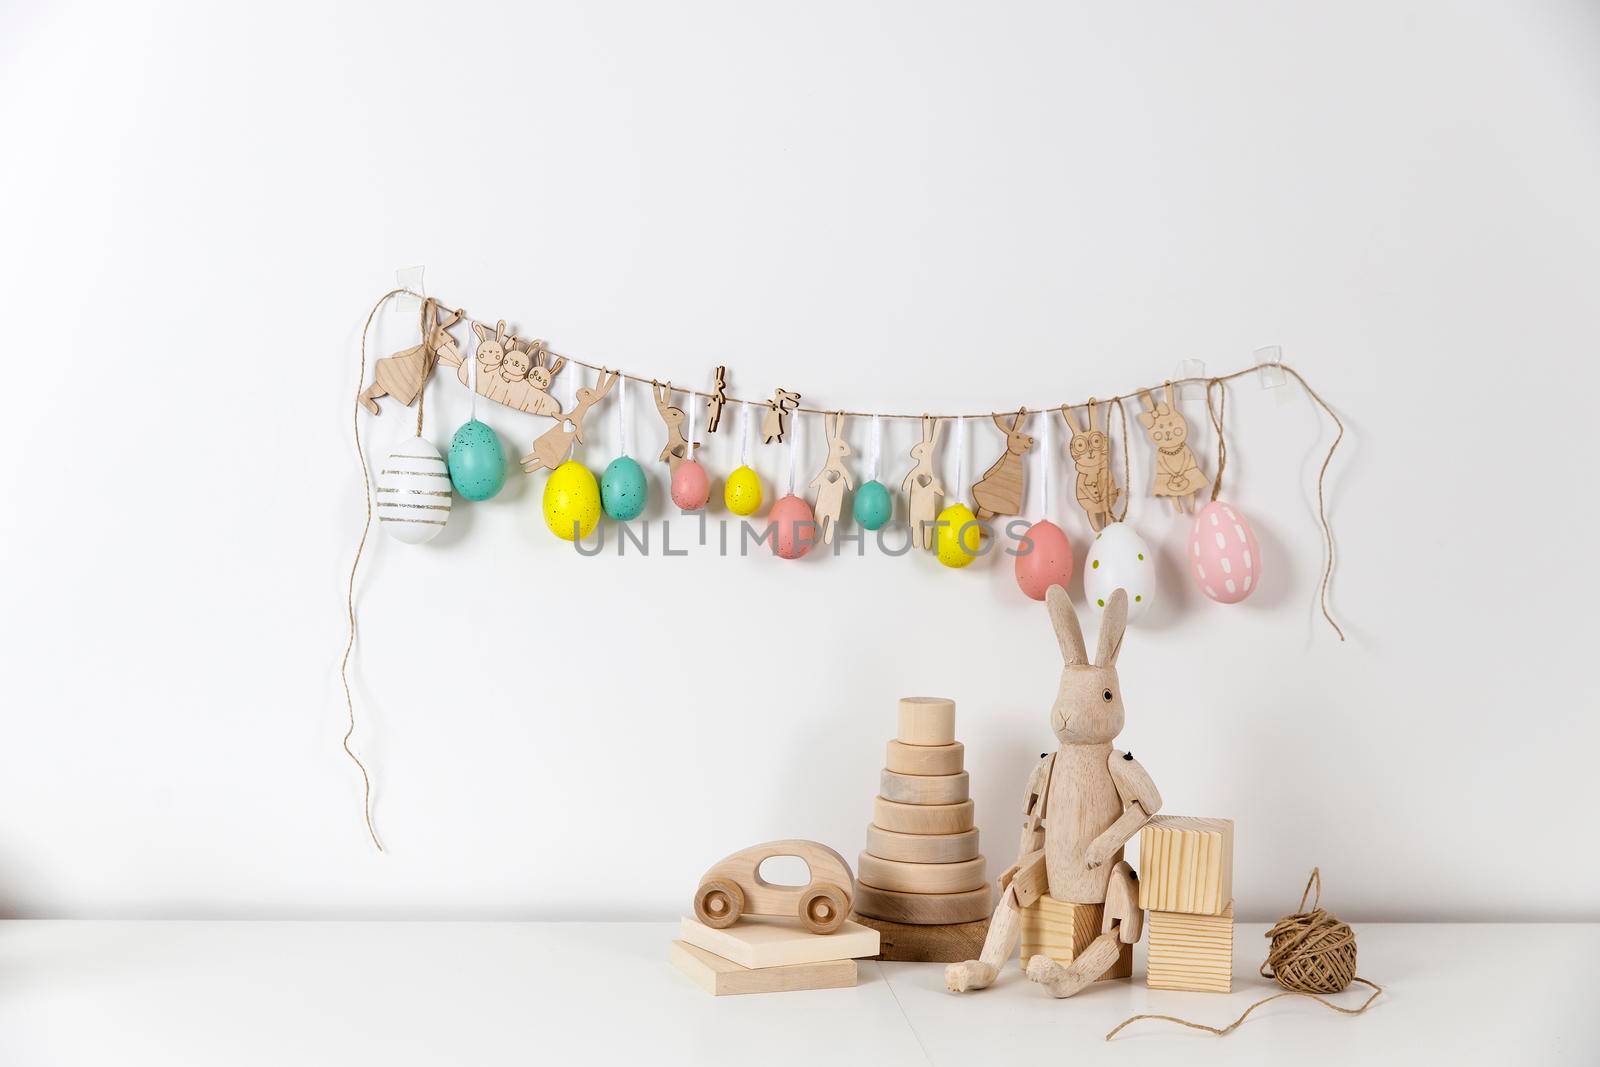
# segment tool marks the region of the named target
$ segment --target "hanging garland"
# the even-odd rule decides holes
[[[478,418],[478,397],[555,421],[520,459],[523,471],[549,470],[542,507],[548,529],[564,541],[583,540],[597,527],[602,512],[614,521],[629,522],[643,513],[649,493],[646,473],[628,452],[628,383],[649,384],[667,436],[657,460],[668,465],[671,500],[682,511],[702,510],[710,497],[710,477],[696,457],[698,408],[707,403],[706,433],[717,433],[726,404],[740,404],[740,463],[725,482],[724,503],[738,517],[754,515],[764,503],[760,477],[749,463],[752,409],[762,409],[761,441],[789,447],[787,489],[767,512],[776,557],[803,558],[817,542],[833,544],[847,490],[855,492],[851,516],[863,530],[880,530],[895,512],[892,492],[879,479],[882,419],[916,421],[921,431],[901,486],[912,546],[932,553],[947,568],[962,569],[983,553],[988,519],[1022,514],[1027,500],[1025,469],[1036,440],[1026,432],[1029,410],[946,415],[855,411],[801,406],[802,394],[777,386],[769,400],[749,400],[727,395],[727,366],[716,366],[712,392],[683,389],[684,407],[673,404],[674,385],[551,353],[543,340],[522,341],[500,320],[492,326],[407,289],[393,289],[376,302],[362,327],[359,382],[366,382],[366,340],[378,311],[391,299],[407,295],[421,301],[418,344],[375,362],[373,382],[358,394],[352,432],[362,473],[366,517],[347,584],[348,637],[340,669],[350,720],[342,745],[363,774],[366,826],[375,846],[383,850],[371,818],[371,778],[348,743],[356,727],[347,669],[355,638],[354,586],[375,510],[380,523],[396,540],[416,544],[437,537],[449,519],[454,491],[470,502],[491,499],[504,485],[507,461],[498,433]],[[1209,500],[1196,512],[1188,544],[1191,573],[1204,595],[1223,605],[1243,601],[1260,583],[1261,557],[1254,533],[1240,510],[1219,498],[1227,456],[1225,433],[1226,383],[1261,369],[1252,367],[1223,375],[1166,381],[1163,395],[1147,387],[1081,405],[1061,404],[1042,409],[1042,510],[1026,531],[1016,561],[1016,581],[1024,595],[1041,600],[1050,585],[1066,585],[1074,570],[1068,535],[1052,520],[1050,490],[1054,475],[1053,414],[1058,411],[1068,432],[1077,499],[1094,534],[1085,562],[1084,593],[1091,606],[1102,610],[1116,587],[1128,590],[1130,623],[1148,611],[1156,591],[1152,552],[1126,520],[1130,498],[1127,398],[1144,402],[1137,417],[1153,447],[1153,497],[1169,499],[1178,512],[1193,511],[1207,480],[1189,443],[1189,425],[1179,407],[1178,387],[1204,383],[1208,414],[1217,438],[1217,469]],[[424,388],[439,362],[451,367],[472,398],[470,417],[453,435],[447,458],[422,437]],[[384,396],[417,408],[416,434],[389,454],[375,480],[368,475],[361,431],[361,407],[377,416]],[[1338,428],[1317,475],[1317,504],[1326,557],[1318,597],[1323,616],[1342,642],[1344,635],[1326,605],[1335,555],[1324,492],[1327,471],[1345,432],[1336,413],[1295,369],[1279,362]],[[587,414],[616,390],[619,452],[599,479],[575,456]],[[815,506],[795,493],[798,414],[821,415],[827,436],[827,459],[810,484]],[[1005,437],[1005,450],[972,486],[973,509],[966,501],[967,419],[989,419]],[[853,453],[842,434],[848,417],[871,419],[870,479],[857,490],[845,459]],[[953,419],[957,493],[947,496],[934,462],[943,424]],[[1119,415],[1123,458],[1122,486],[1111,472],[1110,408]],[[474,349],[463,352],[449,330],[460,322],[470,326]],[[554,382],[567,365],[565,406],[553,396]],[[577,387],[578,367],[596,374],[594,386]],[[1086,408],[1081,426],[1071,411]]]

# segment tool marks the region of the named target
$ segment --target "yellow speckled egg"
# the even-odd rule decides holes
[[[981,529],[972,511],[964,503],[954,503],[943,509],[939,515],[935,533],[935,545],[937,558],[943,565],[953,568],[965,567],[978,556],[981,545]]]
[[[542,504],[544,518],[548,527],[556,536],[568,541],[587,537],[598,524],[602,509],[599,485],[593,473],[581,463],[568,459],[550,474],[545,486]]]
[[[725,483],[724,496],[725,503],[729,511],[740,516],[748,516],[760,510],[763,496],[760,478],[754,470],[747,466],[740,466],[729,475]]]

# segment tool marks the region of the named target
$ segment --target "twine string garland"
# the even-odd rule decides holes
[[[1207,382],[1205,395],[1207,411],[1217,435],[1217,470],[1211,493],[1211,500],[1215,501],[1218,497],[1227,460],[1227,450],[1224,429],[1226,398],[1225,386],[1220,379],[1212,379]],[[1218,394],[1220,400],[1214,408],[1212,402],[1212,392],[1214,388]]]
[[[1282,918],[1264,935],[1269,939],[1269,953],[1260,968],[1260,975],[1275,979],[1286,991],[1257,1000],[1227,1027],[1217,1028],[1166,1014],[1141,1014],[1130,1017],[1106,1034],[1106,1042],[1134,1022],[1148,1019],[1163,1020],[1223,1037],[1236,1029],[1258,1008],[1281,998],[1304,996],[1344,1015],[1360,1015],[1366,1011],[1383,991],[1379,985],[1356,974],[1357,954],[1355,936],[1351,927],[1320,907],[1320,869],[1314,867],[1296,913]],[[1350,1008],[1335,1004],[1319,995],[1342,992],[1354,982],[1368,986],[1372,991],[1358,1007]],[[1310,911],[1305,906],[1314,886],[1316,891]]]

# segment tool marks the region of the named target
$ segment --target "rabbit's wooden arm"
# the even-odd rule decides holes
[[[1088,867],[1092,870],[1110,860],[1161,808],[1162,799],[1151,777],[1131,755],[1113,749],[1107,761],[1111,776],[1125,809],[1122,815],[1090,844],[1085,856]]]
[[[1044,820],[1051,774],[1055,758],[1055,754],[1044,754],[1030,774],[1025,792],[1024,811],[1024,822],[1018,849],[1019,863],[1026,857],[1044,847]]]

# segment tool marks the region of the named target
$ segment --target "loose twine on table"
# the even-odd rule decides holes
[[[1375,983],[1356,975],[1357,948],[1353,928],[1320,907],[1320,869],[1314,867],[1296,913],[1282,918],[1265,934],[1270,943],[1269,952],[1258,973],[1275,980],[1287,990],[1258,1000],[1226,1027],[1218,1028],[1165,1014],[1138,1014],[1125,1020],[1105,1035],[1106,1042],[1134,1022],[1149,1019],[1164,1020],[1220,1036],[1233,1032],[1259,1007],[1284,997],[1305,996],[1343,1015],[1362,1015],[1384,990]],[[1347,1009],[1316,994],[1341,992],[1354,981],[1370,987],[1372,991],[1359,1007]],[[1309,912],[1305,906],[1314,886],[1317,893]]]

